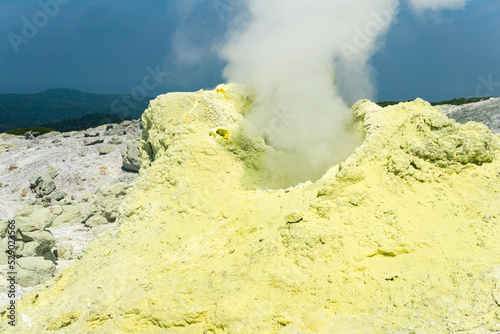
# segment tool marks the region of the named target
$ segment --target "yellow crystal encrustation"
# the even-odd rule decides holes
[[[119,233],[99,238],[86,254],[60,276],[52,286],[27,293],[18,304],[19,319],[17,330],[32,333],[57,331],[63,333],[394,333],[398,331],[423,333],[500,331],[500,138],[483,125],[476,123],[458,124],[423,100],[382,108],[364,99],[353,106],[354,114],[366,133],[366,140],[345,162],[331,168],[320,181],[285,189],[286,175],[264,163],[278,154],[261,139],[246,134],[244,116],[250,106],[249,100],[232,85],[220,85],[216,90],[162,95],[153,101],[143,116],[144,129],[141,142],[142,166],[139,178],[121,208]]]

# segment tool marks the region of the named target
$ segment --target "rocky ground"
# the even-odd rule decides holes
[[[57,273],[81,255],[85,246],[100,234],[113,227],[113,217],[107,217],[101,204],[106,202],[105,196],[120,197],[118,193],[134,182],[138,175],[138,156],[133,157],[140,137],[141,129],[140,120],[107,125],[85,131],[66,133],[55,132],[40,136],[25,136],[0,135],[0,223],[4,224],[0,229],[4,229],[5,221],[10,219],[21,220],[24,225],[32,222],[39,224],[46,213],[51,213],[37,229],[33,228],[19,232],[24,233],[19,243],[24,243],[24,248],[17,251],[26,255],[40,256],[43,249],[40,245],[45,242],[58,257],[49,260],[55,261]],[[7,302],[7,289],[5,257],[0,255],[0,308]],[[28,234],[42,233],[50,231],[44,238],[30,240]],[[32,287],[16,285],[16,289],[19,297]],[[30,255],[27,246],[34,244],[38,240],[38,247]],[[116,189],[105,184],[124,184]],[[108,212],[118,212],[116,208]]]
[[[138,175],[137,144],[141,131],[139,120],[120,124],[106,125],[85,131],[66,133],[52,133],[36,137],[15,136],[0,134],[0,223],[10,219],[34,221],[49,210],[51,217],[45,226],[40,226],[35,232],[48,230],[53,238],[50,251],[55,254],[54,259],[46,259],[56,263],[55,275],[83,254],[86,246],[98,236],[112,230],[116,225],[113,221],[120,199],[126,191],[126,186],[104,186],[108,184],[120,184],[129,185],[135,182]],[[471,120],[484,123],[496,133],[500,133],[500,98],[493,98],[489,100],[462,106],[439,106],[449,117],[463,123]],[[0,309],[8,302],[5,258],[0,258]],[[17,298],[33,287],[16,285]],[[114,197],[115,201],[109,201],[108,197]],[[34,256],[44,256],[38,253]]]
[[[482,123],[486,125],[495,133],[500,133],[500,98],[490,98],[489,100],[481,101],[476,103],[472,103],[459,106],[449,105],[443,105],[439,107],[451,118],[461,123],[465,123],[469,121],[474,121]]]
[[[421,99],[383,109],[368,101],[358,101],[352,109],[367,138],[342,164],[334,166],[318,181],[286,189],[280,185],[289,174],[282,164],[264,165],[269,161],[288,161],[287,153],[270,148],[264,140],[241,130],[249,100],[232,85],[219,85],[216,90],[160,95],[143,114],[142,170],[121,204],[118,221],[120,233],[99,237],[78,261],[62,272],[60,278],[30,292],[17,303],[19,319],[16,330],[28,333],[281,333],[498,333],[500,329],[500,266],[498,262],[500,228],[500,135],[495,135],[482,123],[457,124],[440,111]],[[112,219],[112,207],[107,205],[110,193],[125,192],[116,186],[101,187],[89,200],[94,215],[84,221],[88,227]],[[33,180],[35,192],[42,194],[51,188],[50,177]],[[24,210],[19,218],[25,230],[33,228],[28,217],[44,216]],[[5,322],[7,313],[0,311],[0,331],[8,328]],[[37,233],[27,232],[26,245],[29,250]]]

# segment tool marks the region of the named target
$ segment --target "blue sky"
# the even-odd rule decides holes
[[[52,88],[71,88],[98,93],[129,93],[142,84],[148,70],[161,66],[166,74],[158,87],[147,92],[152,96],[171,91],[190,91],[211,88],[223,81],[221,74],[224,64],[214,53],[218,41],[222,41],[232,15],[238,12],[237,0],[184,0],[180,1],[142,0],[61,0],[52,17],[47,15],[46,23],[38,1],[15,0],[0,0],[0,93],[30,93]],[[395,23],[388,33],[385,44],[371,60],[376,73],[378,100],[402,100],[420,97],[433,101],[465,96],[486,95],[500,96],[500,0],[471,0],[465,10],[446,10],[439,13],[428,13],[417,15],[403,5]],[[13,47],[11,41],[14,35],[22,37],[26,20],[32,23],[39,19],[40,28]],[[43,4],[56,0],[42,0]]]

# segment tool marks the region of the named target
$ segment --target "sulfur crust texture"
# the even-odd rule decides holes
[[[142,166],[139,178],[122,205],[118,219],[121,228],[117,235],[101,237],[84,256],[62,274],[52,286],[28,293],[18,304],[18,332],[25,333],[426,333],[460,332],[483,333],[500,331],[500,138],[479,123],[457,124],[422,99],[381,109],[365,99],[353,106],[353,112],[366,134],[366,141],[343,163],[333,167],[318,181],[280,190],[287,178],[263,163],[277,153],[260,139],[246,135],[244,116],[251,103],[231,85],[221,85],[216,90],[163,95],[154,100],[143,116],[144,129],[141,142]]]

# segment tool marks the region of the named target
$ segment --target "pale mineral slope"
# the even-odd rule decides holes
[[[17,328],[20,332],[99,333],[408,333],[435,333],[463,331],[482,333],[500,331],[500,139],[485,126],[477,123],[458,124],[448,118],[438,109],[421,100],[382,109],[368,101],[361,101],[352,108],[367,135],[365,142],[341,165],[332,167],[321,180],[284,190],[278,188],[288,183],[279,170],[266,170],[264,161],[277,154],[259,138],[245,136],[243,114],[249,103],[229,86],[220,86],[217,90],[163,95],[154,100],[143,116],[144,129],[141,145],[143,165],[139,178],[121,208],[119,234],[102,238],[49,288],[28,293],[17,306],[22,317]]]
[[[456,106],[457,105],[443,105],[439,106],[450,118],[454,119],[458,122],[463,123],[470,121],[480,122],[486,125],[495,133],[500,133],[500,98],[490,98],[490,99],[474,103]]]

